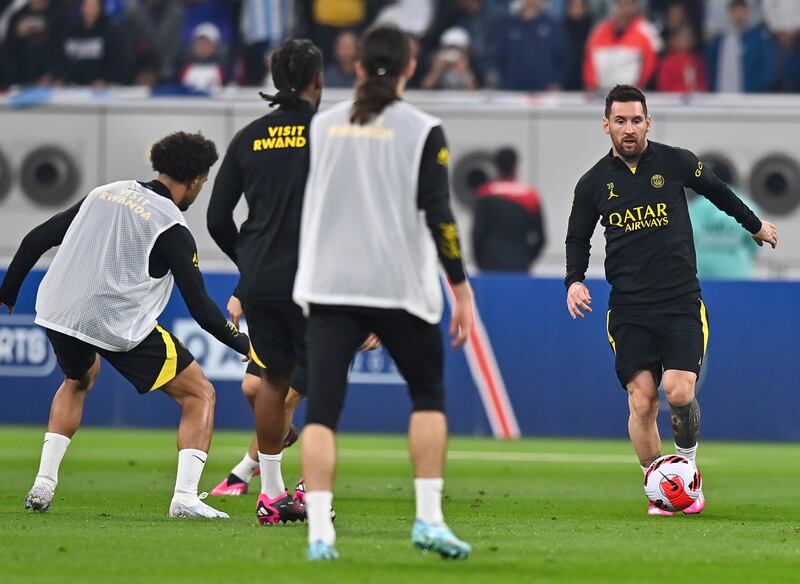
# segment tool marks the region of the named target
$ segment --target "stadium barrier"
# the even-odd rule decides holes
[[[223,152],[238,129],[270,110],[253,89],[227,90],[215,99],[147,97],[143,88],[96,93],[83,89],[26,92],[30,100],[15,94],[0,98],[0,254],[7,257],[29,228],[79,200],[99,184],[122,179],[150,179],[152,172],[148,157],[151,143],[174,130],[202,131]],[[470,234],[476,186],[495,175],[493,156],[499,147],[514,146],[519,153],[521,179],[535,186],[542,196],[547,244],[535,267],[537,275],[556,277],[563,271],[564,231],[571,208],[574,187],[580,177],[610,149],[609,138],[601,131],[602,98],[581,93],[429,92],[412,91],[405,95],[408,100],[441,119],[449,142],[454,212],[462,233]],[[781,247],[758,256],[756,270],[760,277],[800,278],[800,237],[797,208],[800,203],[800,159],[796,146],[796,129],[800,120],[800,101],[789,95],[703,95],[647,94],[653,123],[650,139],[684,147],[708,157],[708,165],[733,182],[761,206],[766,219],[776,224],[781,235]],[[212,168],[207,189],[185,215],[206,265],[224,270],[232,267],[206,231],[206,213],[211,186],[219,166]],[[602,234],[599,228],[594,235],[590,274],[601,277],[603,261]],[[324,90],[323,108],[352,96],[350,90]],[[240,204],[236,217],[238,223],[246,218],[246,207]],[[466,263],[472,264],[471,245],[464,248]]]
[[[607,284],[601,281],[588,281],[595,302],[593,314],[581,321],[572,321],[566,311],[564,285],[557,279],[486,275],[473,278],[476,300],[522,436],[626,437],[627,401],[613,372],[613,359],[605,331]],[[800,441],[800,395],[794,364],[800,341],[800,322],[794,301],[800,296],[800,283],[770,282],[709,282],[704,285],[704,297],[708,306],[711,338],[699,395],[703,414],[701,439]],[[62,378],[43,330],[33,324],[35,293],[43,272],[37,270],[26,280],[14,315],[0,314],[0,424],[46,424],[51,399]],[[389,356],[382,350],[356,356],[350,376],[350,389],[341,427],[343,431],[405,432],[410,409],[403,382]],[[244,367],[237,355],[206,335],[192,320],[179,294],[173,295],[160,323],[175,333],[195,355],[218,390],[216,425],[223,428],[251,428],[252,418],[239,389]],[[178,407],[159,392],[142,397],[106,363],[97,386],[87,400],[84,424],[121,427],[174,427],[178,419]],[[491,434],[490,424],[464,352],[446,349],[447,404],[451,431],[460,434]],[[208,274],[205,281],[213,298],[223,307],[237,280],[234,274]],[[662,432],[669,437],[668,415],[661,415]]]

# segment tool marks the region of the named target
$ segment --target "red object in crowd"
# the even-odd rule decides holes
[[[496,181],[490,182],[483,185],[479,188],[477,193],[479,198],[494,196],[511,201],[523,207],[530,213],[535,213],[539,210],[540,202],[540,196],[537,190],[521,182],[514,180],[502,179]]]
[[[685,93],[708,92],[708,81],[704,60],[697,54],[685,51],[673,51],[664,56],[660,65],[656,82],[657,90],[663,92]]]
[[[583,69],[585,86],[589,90],[596,90],[600,88],[610,88],[618,84],[630,84],[645,88],[656,70],[661,41],[655,28],[644,17],[636,16],[624,31],[617,31],[613,19],[608,19],[602,22],[593,30],[586,45]]]

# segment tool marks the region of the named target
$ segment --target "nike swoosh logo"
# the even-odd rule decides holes
[[[206,461],[201,458],[200,457],[196,455],[191,455],[200,461],[204,464]]]

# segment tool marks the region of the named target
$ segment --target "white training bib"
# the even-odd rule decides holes
[[[36,324],[111,351],[128,351],[140,343],[156,327],[156,320],[167,304],[172,290],[173,278],[170,271],[162,279],[149,276],[149,255],[159,235],[176,224],[186,225],[183,215],[171,199],[163,197],[134,181],[120,181],[96,188],[87,197],[69,228],[53,261],[39,287],[36,304]]]
[[[342,103],[314,117],[310,128],[311,159],[302,215],[298,270],[295,281],[294,300],[306,310],[309,304],[346,305],[404,310],[430,323],[437,323],[441,318],[443,300],[438,275],[438,260],[435,244],[418,204],[418,183],[422,153],[431,129],[439,125],[440,121],[399,100],[391,104],[374,120],[364,126],[350,123],[352,102]]]

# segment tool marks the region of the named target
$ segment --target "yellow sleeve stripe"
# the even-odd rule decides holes
[[[250,355],[252,359],[257,365],[263,369],[267,369],[267,367],[261,360],[256,353],[251,340],[250,342]]]
[[[161,335],[166,347],[166,358],[158,377],[150,391],[158,389],[176,377],[177,363],[177,352],[174,341],[169,333],[159,325],[155,326]]]

